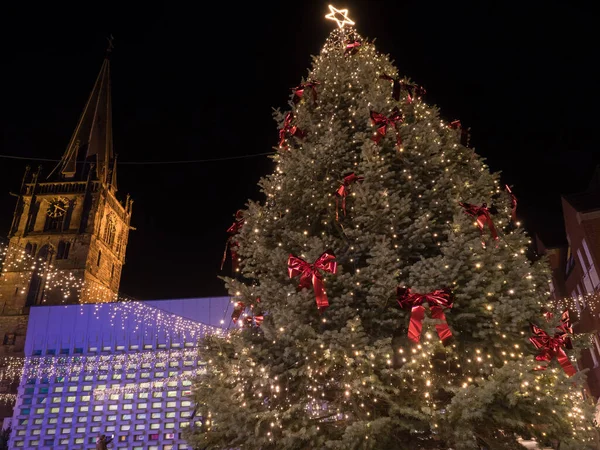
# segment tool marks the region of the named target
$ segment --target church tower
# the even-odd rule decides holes
[[[110,45],[91,93],[60,163],[46,175],[40,166],[34,170],[26,169],[17,197],[17,202],[9,235],[9,243],[0,279],[0,339],[3,339],[0,354],[22,354],[29,309],[37,305],[49,305],[108,302],[117,298],[130,227],[132,201],[128,195],[123,203],[117,199],[117,169],[116,156],[113,152],[110,74]]]

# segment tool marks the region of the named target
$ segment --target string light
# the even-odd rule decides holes
[[[545,412],[549,404],[570,421],[564,428],[580,442],[590,442],[589,406],[580,391],[571,387],[582,383],[583,373],[568,379],[554,360],[544,372],[534,371],[538,364],[524,328],[550,296],[542,287],[546,272],[527,258],[528,237],[511,219],[510,197],[499,188],[498,179],[472,150],[458,143],[461,131],[438,117],[438,112],[415,96],[408,102],[406,94],[400,101],[409,119],[399,126],[403,141],[401,148],[390,145],[397,137],[390,132],[379,147],[367,139],[374,133],[366,117],[369,110],[388,111],[392,108],[389,83],[375,82],[383,73],[397,78],[397,69],[358,34],[338,23],[309,72],[308,79],[320,80],[318,104],[299,101],[293,111],[299,128],[309,131],[305,140],[288,137],[287,150],[278,152],[275,172],[260,181],[268,199],[265,205],[251,204],[245,217],[249,228],[240,234],[240,252],[249,278],[266,279],[251,295],[245,293],[238,298],[247,306],[257,294],[267,312],[263,335],[259,329],[236,330],[224,340],[237,350],[234,356],[222,354],[221,341],[208,354],[215,359],[206,381],[197,381],[198,397],[204,417],[211,417],[201,438],[210,440],[212,427],[218,426],[222,435],[240,430],[228,420],[230,408],[244,408],[257,417],[253,438],[255,446],[293,435],[295,423],[285,419],[304,411],[298,422],[316,424],[309,432],[314,434],[329,421],[346,421],[356,434],[360,423],[365,423],[364,439],[374,439],[367,426],[386,415],[389,405],[425,416],[421,425],[431,425],[430,432],[449,422],[453,407],[467,409],[473,396],[486,397],[487,389]],[[391,336],[409,316],[389,306],[392,281],[427,285],[435,280],[450,283],[456,295],[455,307],[446,315],[456,341],[444,348],[434,329],[440,322],[425,317],[420,345],[397,343]],[[308,292],[287,291],[278,269],[288,251],[311,260],[319,250],[330,247],[343,248],[342,276],[325,276],[333,313],[317,317],[299,312],[299,305],[309,305]],[[494,203],[494,222],[502,238],[483,247],[477,225],[457,212],[456,200],[472,201]],[[360,193],[348,197],[348,217],[341,223],[335,221],[335,202],[331,201],[341,175],[351,167],[368,175]],[[227,387],[235,394],[226,406],[202,398],[216,387]],[[362,45],[350,58],[343,50],[350,32]],[[533,414],[527,425],[534,435],[543,420]],[[243,291],[243,281],[228,280],[232,289]],[[346,327],[338,325],[336,318],[353,316]],[[385,264],[390,272],[377,271]]]
[[[117,354],[103,354],[80,356],[36,356],[22,357],[12,356],[3,358],[3,365],[0,369],[0,380],[13,380],[17,381],[23,378],[36,378],[69,377],[84,374],[96,374],[110,371],[114,373],[126,373],[133,370],[137,371],[163,364],[168,369],[167,363],[178,363],[182,361],[196,361],[198,357],[198,347],[175,350],[132,352]]]
[[[13,404],[16,402],[17,396],[18,395],[14,394],[0,393],[0,403],[9,404]]]
[[[130,383],[123,385],[119,385],[108,388],[98,388],[94,390],[94,398],[97,400],[115,400],[124,395],[129,393],[161,391],[175,387],[180,383],[184,386],[191,386],[191,380],[200,375],[206,374],[206,367],[203,365],[202,367],[192,370],[185,371],[179,374],[146,382],[136,383]]]

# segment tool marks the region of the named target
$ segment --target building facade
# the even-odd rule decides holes
[[[590,347],[583,351],[578,364],[579,369],[588,369],[587,381],[589,394],[598,400],[600,397],[600,226],[600,167],[598,167],[586,191],[561,197],[567,245],[561,246],[546,247],[538,240],[538,253],[547,255],[552,271],[551,291],[554,299],[570,309],[574,333],[591,333]]]
[[[106,302],[115,300],[118,293],[122,268],[124,264],[131,219],[132,201],[128,195],[122,203],[117,197],[117,182],[116,159],[113,151],[109,48],[88,100],[65,152],[59,163],[48,174],[40,167],[34,170],[26,168],[20,188],[15,195],[16,203],[6,251],[2,258],[0,276],[0,357],[7,355],[22,355],[24,346],[30,308],[39,305]],[[8,392],[13,388],[0,381],[0,393]],[[5,405],[0,405],[0,414],[7,415]]]
[[[14,411],[9,449],[27,449],[82,450],[95,449],[96,440],[101,433],[115,438],[109,448],[125,450],[176,450],[189,448],[181,437],[182,428],[193,425],[199,418],[195,417],[191,394],[192,378],[206,369],[199,357],[197,342],[205,333],[223,333],[222,324],[230,304],[230,297],[58,306],[38,306],[31,309],[25,345],[25,365],[18,389],[18,396]]]

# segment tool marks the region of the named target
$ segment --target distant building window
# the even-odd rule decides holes
[[[115,271],[115,264],[113,263],[111,267],[111,279],[115,278],[114,277]]]
[[[4,336],[3,341],[3,345],[15,345],[16,339],[16,334],[14,333],[6,333]]]
[[[570,245],[567,251],[566,261],[565,274],[566,279],[569,276],[573,269],[575,265],[575,261],[574,256],[572,253]]]
[[[57,260],[68,259],[71,244],[70,242],[60,241],[58,245],[57,250],[56,258]]]
[[[34,254],[33,250],[33,246],[32,244],[28,242],[25,247],[25,253],[26,255],[31,256]]]
[[[101,262],[101,255],[102,257],[101,251],[98,251],[98,253],[96,265],[99,266],[100,266]]]
[[[583,282],[585,286],[588,293],[590,294],[600,289],[600,280],[585,238],[582,241],[582,246],[585,254],[585,258],[579,249],[578,249],[577,253],[584,272],[583,278]]]
[[[592,337],[592,342],[593,344],[589,349],[593,362],[595,368],[599,366],[599,363],[598,356],[600,352],[600,343],[598,340],[597,334]]]

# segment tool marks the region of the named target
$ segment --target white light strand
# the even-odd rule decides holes
[[[179,362],[192,359],[199,360],[198,347],[178,350],[153,351],[117,354],[76,356],[45,356],[23,357],[5,357],[3,361],[4,367],[0,367],[0,380],[10,380],[24,378],[45,378],[61,376],[69,377],[82,374],[111,373],[120,372],[125,373],[129,371],[145,369],[142,365],[149,364]],[[166,371],[170,367],[165,367]]]
[[[16,394],[12,394],[0,393],[0,403],[8,404],[12,404],[16,402],[17,396]]]
[[[145,382],[137,383],[130,383],[123,385],[116,386],[106,389],[94,389],[94,396],[96,400],[105,400],[109,399],[114,400],[126,393],[148,392],[159,391],[176,387],[171,385],[190,380],[199,375],[206,374],[206,368],[203,364],[202,367],[180,373],[176,375]]]

